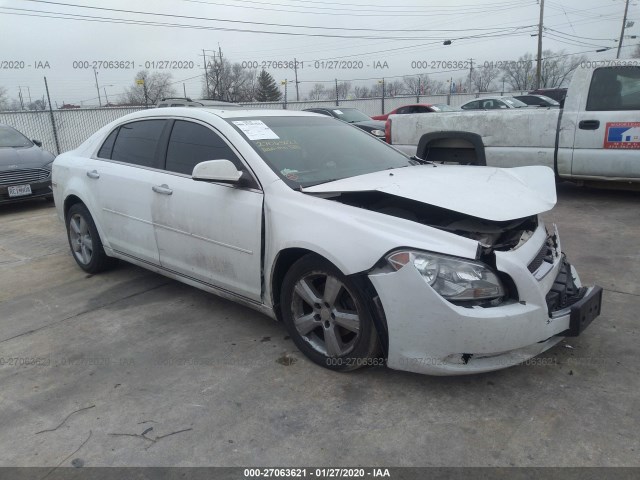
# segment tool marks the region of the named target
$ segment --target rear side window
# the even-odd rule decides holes
[[[600,68],[594,71],[588,96],[586,110],[591,111],[638,110],[640,110],[640,67],[630,66]]]
[[[219,135],[203,125],[179,120],[174,123],[168,146],[166,160],[166,170],[173,172],[191,175],[195,165],[203,161],[224,159],[232,161],[238,169],[243,169],[242,164],[235,154]]]
[[[156,152],[161,135],[166,122],[163,120],[146,120],[129,123],[121,126],[114,143],[111,159],[140,166],[155,167]]]
[[[117,135],[118,129],[115,129],[107,138],[104,142],[97,155],[99,158],[110,159],[112,154],[113,147]]]

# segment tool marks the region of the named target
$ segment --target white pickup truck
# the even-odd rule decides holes
[[[585,184],[640,187],[640,60],[623,60],[584,62],[573,74],[563,109],[530,109],[486,110],[400,115],[390,116],[386,126],[387,141],[404,152],[434,162],[477,164],[504,167],[543,165],[553,168],[557,177]]]

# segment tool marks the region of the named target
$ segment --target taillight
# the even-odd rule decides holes
[[[387,119],[385,123],[385,141],[390,144],[392,143],[391,140],[391,119]]]

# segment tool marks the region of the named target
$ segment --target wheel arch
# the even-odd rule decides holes
[[[77,195],[73,194],[66,196],[63,206],[64,218],[64,219],[66,223],[68,213],[72,206],[79,203],[85,205],[86,208],[86,203],[81,200]]]
[[[306,255],[314,255],[330,263],[336,268],[341,271],[340,267],[336,263],[326,256],[310,249],[298,247],[292,247],[284,249],[278,253],[274,261],[271,271],[271,299],[275,316],[278,321],[282,321],[282,314],[280,300],[282,285],[285,276],[294,263]],[[383,350],[385,358],[388,352],[388,329],[383,307],[373,284],[368,277],[367,272],[359,272],[345,276],[352,280],[357,286],[366,300],[365,307],[373,320],[375,328]]]
[[[474,165],[486,166],[486,160],[485,147],[481,136],[475,133],[460,131],[441,131],[428,133],[421,136],[417,147],[416,154],[419,158],[426,159],[431,147],[446,149],[453,151],[473,150],[475,153]],[[452,141],[458,146],[448,146],[442,147],[443,141]]]

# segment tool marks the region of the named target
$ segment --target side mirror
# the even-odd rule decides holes
[[[42,142],[38,140],[32,139],[32,141],[36,146],[41,147],[42,147]]]
[[[235,184],[238,183],[243,176],[243,172],[237,170],[236,166],[231,161],[222,159],[224,160],[212,160],[199,163],[194,167],[192,174],[192,178],[197,181],[211,181]]]

